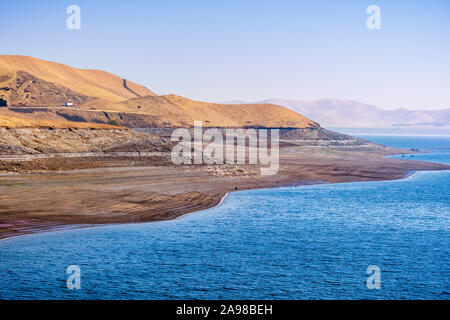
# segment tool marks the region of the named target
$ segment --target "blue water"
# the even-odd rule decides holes
[[[392,147],[399,148],[403,148],[410,149],[412,148],[433,153],[450,153],[450,136],[412,136],[414,135],[404,136],[380,135],[355,135],[361,138],[378,143]]]
[[[415,149],[427,153],[425,154],[398,155],[390,156],[390,158],[396,158],[406,160],[415,160],[426,161],[450,164],[450,136],[419,136],[409,135],[403,136],[381,135],[355,135],[361,138],[385,145],[397,148]]]
[[[230,194],[220,207],[188,215],[174,221],[134,225],[122,225],[63,231],[15,238],[0,242],[0,298],[7,299],[226,299],[450,299],[450,171],[436,172],[421,172],[403,180],[384,182],[368,182],[245,191]],[[66,286],[66,267],[77,264],[81,269],[81,290],[69,290]],[[378,265],[381,271],[381,290],[368,290],[366,268],[371,265]],[[446,147],[448,141],[430,139],[425,145],[416,140],[413,146],[408,143],[405,147]],[[390,138],[393,146],[399,147],[403,142]],[[427,155],[416,155],[418,159]]]

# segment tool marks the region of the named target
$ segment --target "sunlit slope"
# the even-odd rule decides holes
[[[152,117],[162,126],[192,126],[195,121],[202,121],[204,126],[215,127],[288,127],[302,128],[319,126],[316,123],[295,112],[280,106],[265,104],[231,105],[209,103],[196,101],[175,95],[168,95],[164,96],[150,96],[131,99],[119,104],[117,109],[121,109],[121,111],[146,114]]]
[[[42,128],[49,129],[47,128],[70,129],[116,129],[125,130],[125,128],[118,127],[113,125],[93,123],[81,122],[76,122],[64,120],[57,120],[35,119],[17,116],[18,115],[4,114],[0,113],[0,128]]]
[[[289,109],[271,104],[220,104],[201,102],[174,95],[158,96],[144,87],[104,71],[79,69],[61,64],[24,56],[0,55],[0,97],[6,101],[12,112],[20,113],[22,117],[37,119],[58,120],[68,119],[72,121],[100,123],[116,122],[128,127],[192,127],[195,121],[202,121],[205,127],[248,127],[293,128],[318,127],[318,124]],[[77,107],[61,108],[66,102],[71,102]]]
[[[118,102],[140,96],[156,95],[152,91],[142,86],[127,80],[126,85],[129,88],[124,87],[124,83],[122,78],[111,73],[99,70],[90,70],[80,69],[57,63],[26,56],[10,55],[0,55],[0,80],[15,71],[25,71],[33,76],[56,85],[62,86],[72,91],[85,96],[97,98],[111,102]]]

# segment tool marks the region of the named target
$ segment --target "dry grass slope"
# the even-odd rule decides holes
[[[194,121],[202,121],[204,126],[211,127],[290,127],[301,128],[318,126],[319,125],[295,112],[279,106],[264,104],[240,105],[228,105],[209,103],[196,101],[175,95],[169,95],[165,96],[150,96],[132,99],[123,102],[119,104],[117,109],[123,112],[144,113],[153,117],[158,126],[165,127],[169,126],[174,127],[193,126]]]
[[[126,130],[120,127],[106,124],[102,124],[83,122],[77,122],[61,120],[56,120],[34,119],[22,117],[0,114],[0,128],[47,128],[58,129],[117,129]]]
[[[195,121],[202,121],[205,127],[256,127],[279,128],[295,128],[318,127],[318,124],[293,111],[280,106],[268,104],[229,105],[200,102],[174,95],[158,96],[146,88],[124,79],[104,71],[79,69],[61,64],[24,56],[0,55],[0,98],[5,98],[10,106],[52,107],[46,111],[42,110],[20,110],[17,117],[37,119],[38,113],[43,119],[54,120],[65,118],[70,121],[109,122],[113,120],[129,127],[192,127]],[[74,102],[78,107],[60,111],[53,107],[59,107],[66,102]],[[30,126],[40,126],[35,120],[29,120]],[[18,119],[12,126],[16,126],[25,121]],[[96,112],[85,113],[89,110],[95,110]]]
[[[90,70],[74,68],[63,64],[47,61],[27,56],[9,55],[0,55],[0,84],[3,76],[7,75],[15,71],[25,71],[34,76],[45,81],[58,85],[63,86],[82,95],[98,98],[110,102],[118,102],[136,97],[136,95],[124,87],[122,78],[110,73],[99,70]],[[155,95],[154,93],[143,86],[137,84],[127,80],[127,86],[140,96]]]

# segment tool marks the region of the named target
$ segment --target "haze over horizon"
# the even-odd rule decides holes
[[[3,4],[1,54],[25,55],[62,63],[81,68],[106,70],[143,85],[158,94],[172,93],[198,100],[213,102],[233,100],[256,101],[272,98],[312,101],[327,98],[359,101],[389,110],[398,108],[431,110],[450,108],[450,5],[449,1],[435,0],[424,3],[419,1],[359,1],[317,1],[313,3],[302,1],[249,1],[243,2],[173,1],[95,2],[83,0],[77,1],[43,1],[38,4],[32,1],[23,0]],[[374,3],[381,8],[381,30],[368,30],[366,26],[366,8]],[[76,3],[81,9],[81,30],[66,29],[67,7]]]
[[[259,99],[254,101],[250,101],[238,99],[234,99],[220,102],[221,101],[215,101],[216,103],[227,104],[229,103],[234,104],[240,103],[245,104],[260,103],[266,101],[271,101],[282,100],[290,102],[315,103],[320,102],[333,101],[339,103],[343,103],[347,102],[350,104],[362,104],[373,107],[388,111],[405,110],[412,110],[416,111],[429,110],[433,111],[440,110],[445,110],[450,109],[450,107],[439,108],[433,109],[429,108],[425,109],[415,108],[399,107],[395,108],[384,108],[374,104],[369,103],[365,101],[361,101],[354,99],[338,99],[334,97],[326,97],[309,100],[303,99],[285,99],[281,97],[274,97],[270,98],[264,99]]]

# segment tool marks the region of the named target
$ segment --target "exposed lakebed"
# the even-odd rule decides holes
[[[143,224],[129,224],[52,232],[9,239],[0,242],[0,298],[7,299],[37,298],[42,299],[414,299],[450,299],[449,263],[450,239],[450,171],[431,172],[420,172],[402,180],[381,182],[360,182],[244,191],[232,193],[216,208],[184,216],[178,220]],[[81,270],[81,290],[69,290],[66,286],[66,267],[77,264]],[[375,264],[381,268],[381,290],[369,290],[366,285],[366,268]],[[391,146],[423,149],[417,140],[412,146],[410,141]],[[446,139],[427,143],[439,148],[446,148]],[[429,161],[430,154],[419,154],[412,159]],[[440,161],[449,161],[450,153],[440,152]]]

